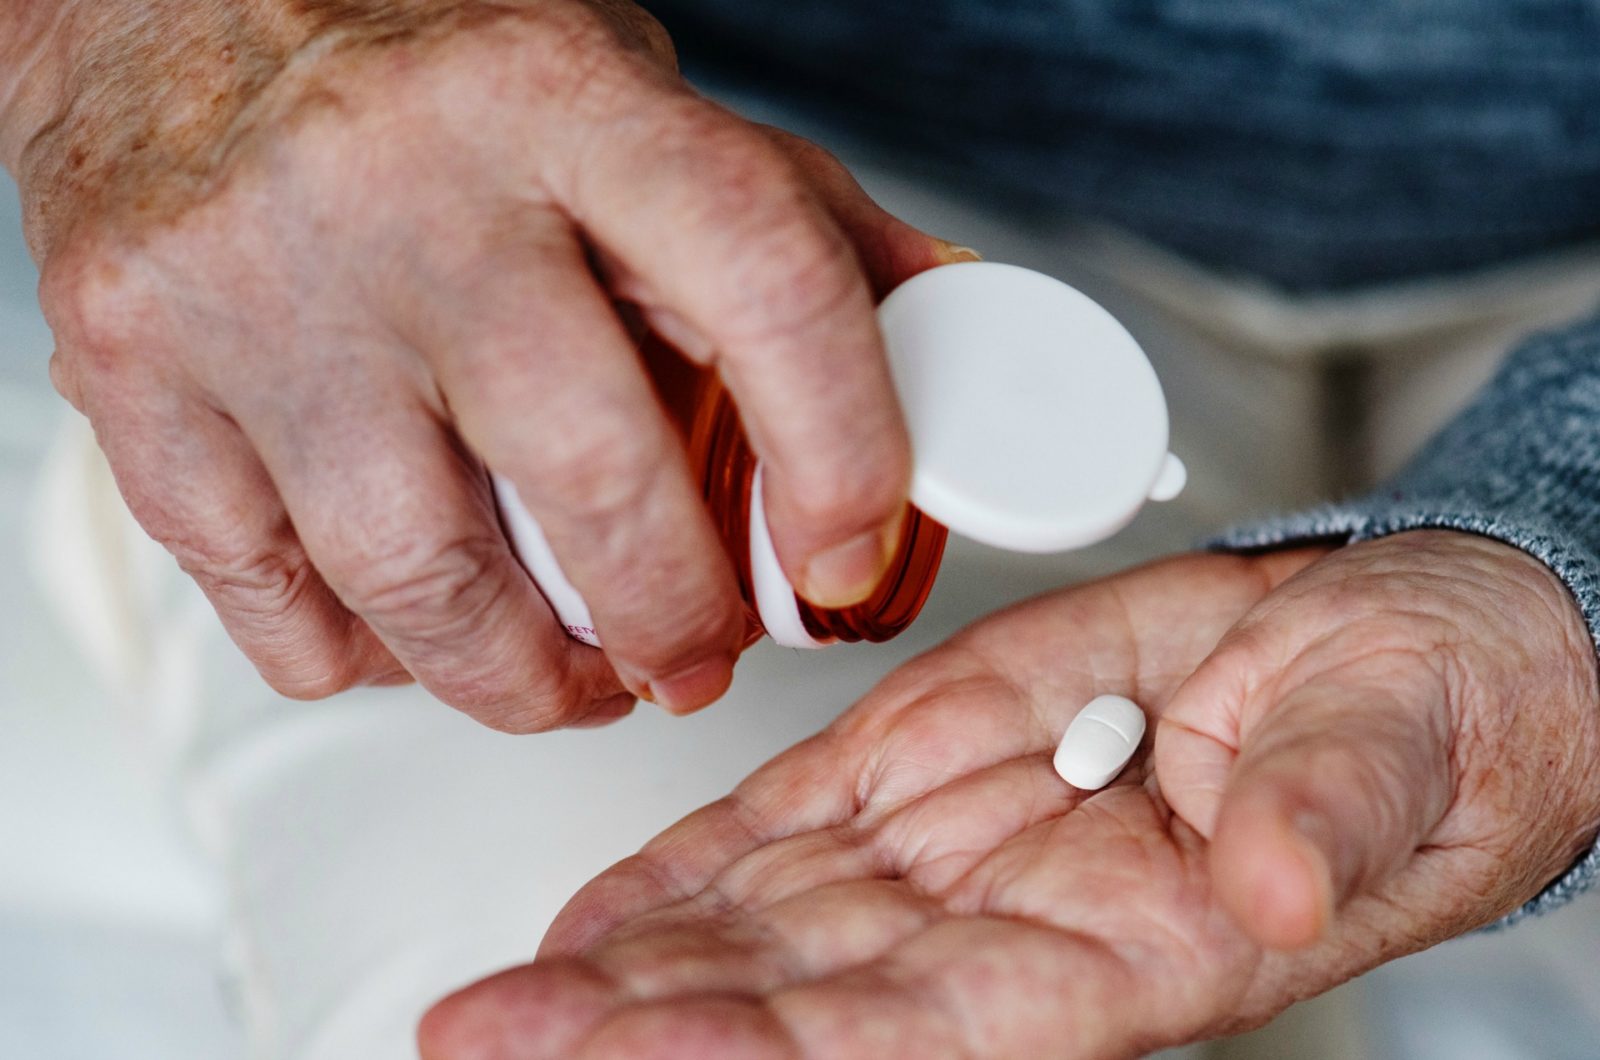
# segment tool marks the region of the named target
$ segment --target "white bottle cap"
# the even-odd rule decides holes
[[[911,500],[921,510],[963,536],[1011,551],[1044,553],[1078,548],[1104,540],[1126,525],[1150,498],[1169,499],[1183,488],[1183,466],[1168,454],[1168,409],[1156,374],[1137,342],[1110,314],[1082,293],[1048,276],[1014,266],[980,262],[944,266],[916,276],[890,294],[879,314],[897,392],[910,429],[915,462]]]

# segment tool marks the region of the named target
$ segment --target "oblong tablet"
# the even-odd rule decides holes
[[[1121,773],[1137,750],[1146,730],[1146,715],[1134,702],[1122,696],[1103,695],[1090,702],[1070,724],[1054,756],[1054,767],[1063,780],[1079,789],[1093,791],[1106,787]]]

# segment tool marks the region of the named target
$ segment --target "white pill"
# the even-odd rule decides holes
[[[1105,694],[1093,700],[1073,720],[1062,739],[1054,758],[1054,768],[1066,782],[1079,789],[1092,791],[1104,788],[1119,775],[1138,749],[1146,729],[1146,719],[1142,710],[1128,698]]]

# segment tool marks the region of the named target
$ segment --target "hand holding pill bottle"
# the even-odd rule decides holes
[[[842,642],[885,642],[914,623],[934,586],[949,531],[1013,552],[1046,553],[1084,547],[1108,538],[1130,522],[1148,500],[1170,500],[1184,488],[1184,466],[1170,452],[1167,404],[1154,370],[1135,339],[1104,309],[1065,283],[1019,267],[992,263],[960,263],[927,271],[895,289],[878,310],[894,381],[911,435],[914,460],[911,500],[889,572],[866,602],[842,610],[815,606],[800,596],[779,564],[766,524],[761,467],[747,441],[732,400],[716,377],[654,344],[645,350],[662,400],[678,426],[707,503],[738,573],[753,641],[765,633],[786,647],[815,649]],[[599,648],[602,639],[581,596],[565,577],[543,534],[509,482],[496,477],[496,490],[509,534],[523,562],[572,636]]]

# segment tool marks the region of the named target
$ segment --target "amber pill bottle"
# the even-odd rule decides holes
[[[890,640],[906,630],[924,608],[938,575],[950,529],[984,544],[1019,552],[1058,552],[1099,542],[1125,526],[1150,499],[1170,500],[1184,487],[1184,466],[1168,452],[1168,409],[1154,370],[1136,341],[1110,314],[1073,288],[1030,270],[992,263],[961,263],[921,273],[893,292],[879,310],[890,366],[912,440],[914,471],[909,508],[888,573],[867,601],[845,609],[819,608],[800,597],[784,577],[767,530],[760,463],[748,441],[733,399],[716,376],[652,339],[641,351],[659,397],[678,429],[706,504],[738,576],[753,641],[765,633],[781,645],[798,648]],[[505,527],[521,559],[572,637],[598,647],[601,641],[582,596],[567,580],[540,529],[509,481],[494,477]]]
[[[780,598],[775,607],[762,580],[782,576],[763,530],[765,518],[757,518],[759,463],[748,442],[734,402],[715,374],[687,364],[671,349],[649,347],[645,353],[663,401],[682,431],[692,470],[698,477],[704,499],[734,565],[754,638],[770,632],[788,646],[809,647],[836,643],[885,642],[899,635],[914,622],[932,592],[948,539],[948,529],[909,504],[899,542],[884,579],[866,601],[844,609],[816,607],[788,588],[794,611],[788,611],[788,601]],[[801,629],[793,628],[797,616]]]

